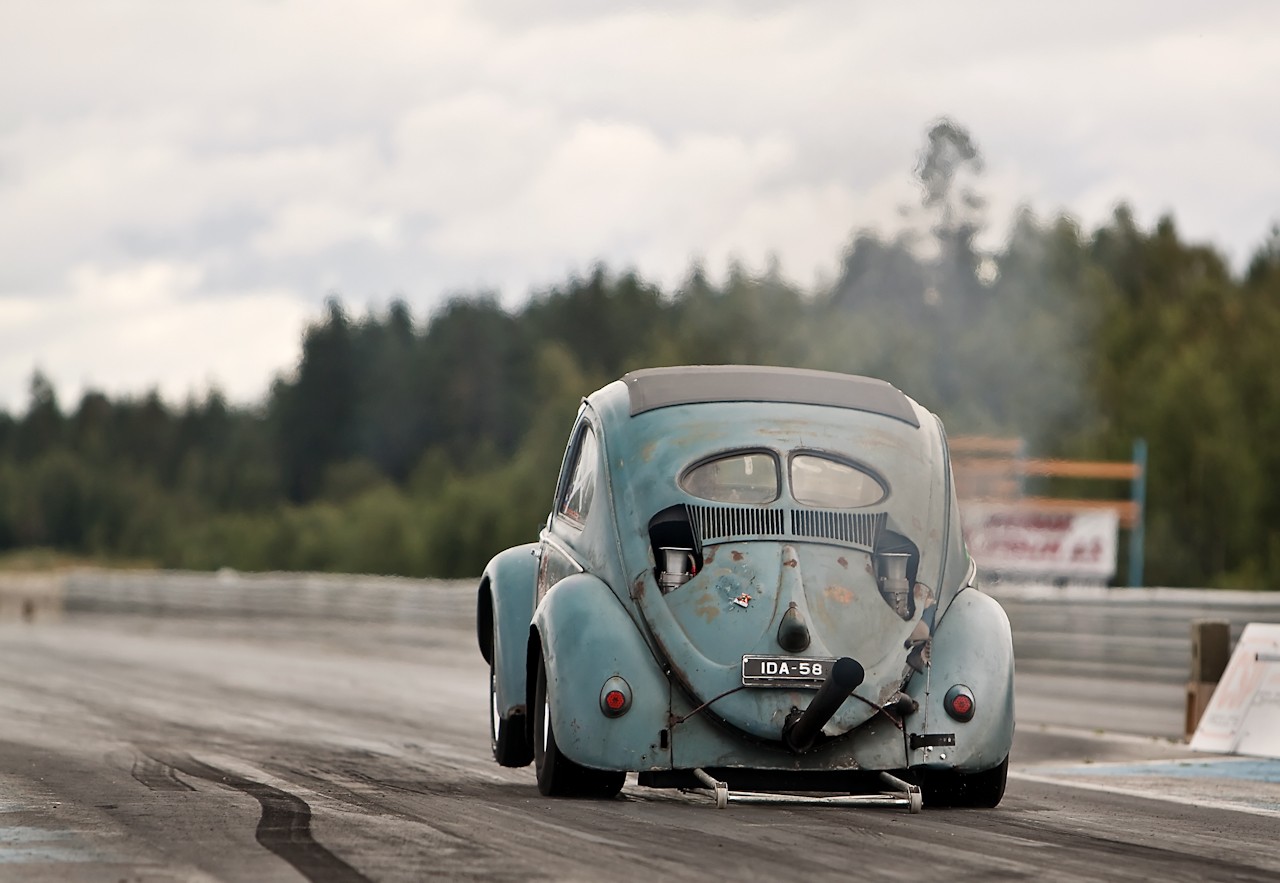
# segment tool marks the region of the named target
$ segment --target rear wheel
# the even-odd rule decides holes
[[[498,706],[496,675],[496,642],[490,665],[490,722],[491,746],[494,758],[500,765],[510,767],[523,767],[528,765],[533,758],[532,747],[528,738],[523,715],[515,715],[504,719]]]
[[[992,808],[999,804],[1005,791],[1008,768],[1008,756],[999,765],[991,769],[975,773],[962,773],[951,771],[943,771],[926,774],[922,787],[925,808],[949,807]]]
[[[540,793],[550,796],[583,796],[605,798],[613,797],[620,791],[625,781],[626,771],[602,771],[584,767],[570,760],[559,751],[550,718],[545,663],[539,657],[533,714],[534,728],[533,757]]]

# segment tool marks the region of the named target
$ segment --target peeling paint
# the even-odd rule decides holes
[[[740,590],[738,580],[735,579],[732,571],[727,571],[720,575],[715,584],[715,589],[726,597],[731,597]]]

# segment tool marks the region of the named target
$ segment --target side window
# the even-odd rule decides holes
[[[559,513],[569,519],[579,523],[584,523],[589,513],[594,496],[597,466],[597,443],[595,435],[589,424],[583,424],[577,441],[573,464],[563,497],[558,508]]]

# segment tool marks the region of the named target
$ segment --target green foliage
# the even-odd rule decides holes
[[[632,270],[616,275],[603,266],[536,294],[518,311],[505,310],[491,293],[455,298],[419,326],[403,303],[353,318],[336,298],[304,334],[297,370],[277,380],[261,409],[232,408],[216,393],[173,409],[155,394],[114,400],[92,391],[65,414],[48,379],[35,374],[25,415],[0,414],[0,554],[28,548],[81,559],[106,557],[185,568],[308,569],[449,576],[475,575],[495,551],[531,539],[548,513],[570,423],[582,396],[636,367],[688,363],[754,363],[804,366],[884,377],[941,415],[951,431],[1021,436],[1036,455],[1123,459],[1140,436],[1150,443],[1146,572],[1154,584],[1280,588],[1280,444],[1280,369],[1272,342],[1280,338],[1280,228],[1273,228],[1239,279],[1214,249],[1182,241],[1171,217],[1145,231],[1123,205],[1101,228],[1087,233],[1070,219],[1018,215],[1006,244],[990,254],[976,246],[984,226],[980,151],[963,127],[943,119],[931,128],[917,168],[921,189],[917,231],[888,239],[868,230],[853,236],[833,284],[815,292],[797,289],[773,265],[759,277],[735,264],[717,284],[695,263],[684,283],[667,293]]]

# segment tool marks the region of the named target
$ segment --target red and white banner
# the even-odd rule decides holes
[[[962,524],[970,553],[982,570],[1033,576],[1110,580],[1116,573],[1118,514],[1113,510],[1075,510],[1071,511],[1035,510],[995,503],[968,503],[961,506]]]

